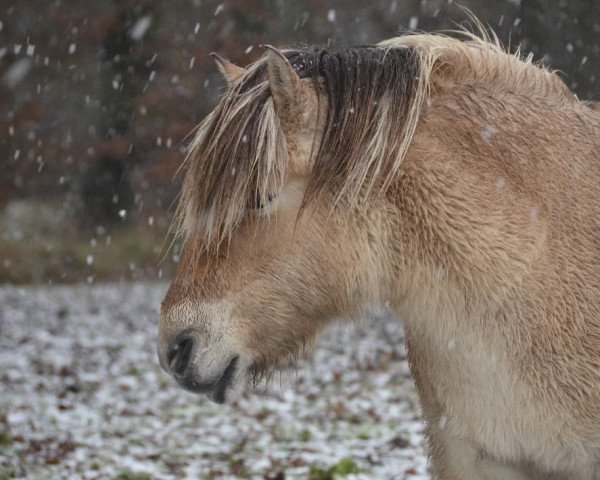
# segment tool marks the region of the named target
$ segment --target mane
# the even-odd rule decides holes
[[[572,100],[573,96],[557,76],[525,59],[505,53],[495,37],[459,32],[466,37],[466,41],[440,34],[406,35],[377,44],[350,48],[332,52],[310,46],[283,52],[300,76],[313,84],[317,92],[326,98],[325,124],[313,158],[303,207],[327,191],[334,194],[334,204],[340,202],[351,208],[362,208],[371,197],[383,194],[398,176],[436,72],[449,67],[458,81],[487,83],[495,88],[508,88],[543,97]],[[285,140],[268,85],[266,61],[263,57],[249,67],[243,79],[226,91],[216,107],[199,126],[185,162],[187,169],[176,215],[177,230],[186,239],[192,232],[201,232],[206,247],[217,246],[230,237],[252,206],[263,203],[280,189],[287,175],[288,154]]]
[[[521,55],[520,46],[513,54],[504,48],[493,31],[488,31],[475,17],[471,17],[477,33],[464,30],[450,31],[451,36],[442,33],[426,34],[410,34],[383,41],[379,45],[386,48],[412,48],[418,51],[424,65],[423,72],[427,77],[426,84],[431,84],[434,76],[439,81],[439,72],[444,70],[444,76],[456,83],[483,86],[495,93],[509,92],[542,101],[560,104],[572,104],[578,100],[557,74],[556,70],[549,69],[540,62],[534,62],[532,52],[525,56]]]

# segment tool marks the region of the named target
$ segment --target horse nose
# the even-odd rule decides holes
[[[167,361],[169,370],[176,376],[180,377],[184,375],[190,362],[193,353],[195,349],[195,342],[193,338],[187,337],[180,340],[172,346],[168,354]]]

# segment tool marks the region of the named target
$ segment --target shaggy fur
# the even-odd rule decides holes
[[[470,37],[463,41],[439,35],[409,35],[371,46],[331,53],[312,48],[279,52],[272,48],[243,74],[230,75],[230,89],[201,127],[190,151],[179,214],[188,245],[162,308],[159,348],[162,363],[181,332],[192,332],[203,346],[192,359],[193,374],[201,381],[218,377],[234,354],[240,360],[227,402],[236,397],[253,373],[266,370],[303,351],[329,322],[341,317],[357,317],[372,305],[388,303],[405,324],[410,365],[421,400],[435,479],[448,480],[600,480],[600,110],[577,99],[554,73],[502,50],[494,40]],[[218,253],[206,247],[227,239],[227,249]]]

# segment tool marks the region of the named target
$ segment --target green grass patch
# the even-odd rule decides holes
[[[347,475],[359,473],[359,469],[357,465],[353,460],[345,458],[341,460],[336,464],[327,469],[319,468],[321,467],[311,466],[309,480],[336,480]]]
[[[11,447],[13,444],[13,440],[8,431],[0,430],[0,449],[5,449]]]
[[[18,476],[18,473],[14,468],[10,467],[1,467],[0,465],[0,480],[7,480],[15,478]]]
[[[152,480],[152,478],[149,474],[141,472],[134,472],[130,470],[124,470],[117,474],[114,480]]]

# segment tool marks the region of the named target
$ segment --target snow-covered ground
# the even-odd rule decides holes
[[[286,480],[310,478],[310,468],[326,470],[348,457],[355,462],[361,472],[346,479],[428,479],[416,397],[407,366],[401,328],[392,318],[371,318],[357,329],[338,325],[324,337],[313,360],[297,372],[289,372],[231,406],[220,406],[182,390],[158,366],[155,345],[159,307],[166,285],[119,285],[0,289],[0,478],[55,479],[232,479],[241,478]]]

